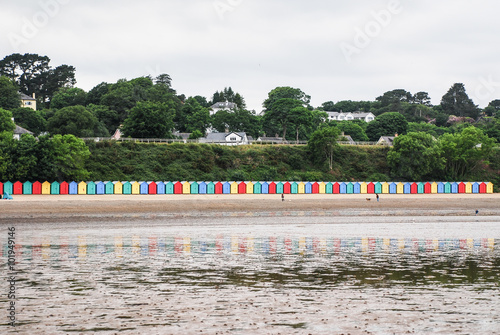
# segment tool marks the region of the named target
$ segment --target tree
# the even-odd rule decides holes
[[[338,127],[340,131],[344,132],[347,135],[351,136],[352,139],[357,142],[361,142],[368,141],[368,138],[365,132],[361,126],[351,121],[343,121],[339,122],[336,122],[336,126]]]
[[[20,107],[12,110],[12,114],[15,120],[16,124],[33,132],[36,136],[43,132],[47,131],[47,122],[39,110],[36,111],[30,108],[24,107]]]
[[[80,137],[85,137],[102,136],[95,134],[96,127],[98,126],[98,120],[92,113],[82,106],[69,106],[71,107],[66,107],[55,112],[55,113],[48,121],[47,127],[49,132],[52,134],[71,134]]]
[[[10,132],[14,131],[15,127],[14,121],[12,119],[12,114],[10,111],[0,108],[0,133],[3,132]]]
[[[468,176],[476,170],[490,155],[494,144],[494,140],[485,135],[482,130],[472,126],[468,126],[459,133],[451,134],[444,134],[439,140],[439,145],[442,152],[442,156],[445,160],[445,176],[450,180],[466,180]]]
[[[196,99],[191,97],[186,100],[185,104],[182,108],[182,112],[186,115],[186,120],[187,122],[185,126],[187,132],[192,132],[196,130],[205,133],[210,123],[210,113],[208,109],[201,106]]]
[[[313,114],[311,111],[304,107],[300,106],[301,107],[296,107],[290,110],[290,114],[289,119],[290,123],[294,126],[295,129],[296,139],[297,144],[299,141],[299,131],[301,127],[306,127],[311,126],[311,124],[313,120]]]
[[[9,110],[20,107],[20,98],[17,87],[14,81],[5,76],[0,76],[0,108],[3,108]]]
[[[95,105],[99,105],[101,104],[101,100],[104,95],[108,93],[111,85],[105,82],[103,82],[94,87],[87,93],[85,105],[93,104]]]
[[[338,148],[338,143],[337,143],[340,133],[339,129],[335,127],[325,127],[314,132],[308,142],[308,148],[312,155],[314,161],[318,163],[322,163],[326,161],[328,165],[329,171],[333,170],[333,166],[336,149]]]
[[[173,119],[175,114],[175,110],[172,105],[165,103],[143,102],[138,102],[136,106],[130,111],[129,116],[125,120],[122,129],[125,136],[129,136],[135,138],[166,138],[170,136],[174,125]]]
[[[408,126],[408,122],[406,120],[404,116],[399,113],[393,112],[388,112],[376,117],[374,121],[370,122],[367,126],[366,133],[370,140],[371,141],[376,141],[382,136],[391,136],[406,134]]]
[[[403,89],[397,89],[390,91],[386,92],[381,96],[377,97],[376,100],[381,102],[381,106],[383,107],[388,106],[395,103],[406,102],[411,102],[413,98],[412,94],[409,92]]]
[[[50,102],[50,107],[56,109],[72,106],[81,105],[85,105],[86,101],[86,92],[82,89],[74,87],[72,88],[67,87],[63,87],[56,92],[53,96]]]
[[[394,145],[387,154],[388,163],[392,169],[392,175],[397,178],[403,178],[412,181],[418,181],[426,179],[434,171],[441,170],[444,166],[444,159],[440,157],[437,142],[431,135],[420,132],[411,132],[406,135],[398,136],[394,141]]]
[[[431,107],[431,99],[427,92],[418,92],[413,96],[412,101],[414,104],[425,105],[423,106]]]
[[[53,154],[54,152],[53,162],[54,172],[55,174],[52,178],[60,181],[65,180],[84,180],[88,178],[89,174],[85,167],[85,163],[90,156],[90,152],[84,141],[72,135],[56,135],[50,140]]]
[[[261,131],[261,122],[260,117],[253,112],[245,109],[237,109],[233,111],[221,110],[211,116],[211,123],[213,128],[220,132],[224,132],[226,130],[233,132],[246,132],[247,134],[256,138],[260,135]]]
[[[210,105],[212,105],[218,102],[231,102],[237,105],[238,108],[242,109],[246,108],[246,104],[243,97],[238,93],[234,92],[231,87],[227,87],[229,88],[223,88],[225,89],[220,92],[216,91],[213,95]]]
[[[473,102],[468,96],[465,89],[464,85],[461,83],[455,83],[449,90],[442,98],[441,102],[441,106],[444,112],[449,115],[453,115],[463,117],[471,117],[475,119],[479,116],[479,110]]]
[[[488,105],[484,110],[484,112],[487,114],[485,115],[496,117],[494,116],[499,116],[500,118],[500,112],[499,114],[500,108],[500,100],[498,99],[491,101]]]
[[[101,124],[107,129],[108,133],[113,134],[120,125],[121,121],[119,116],[117,112],[113,110],[111,110],[108,106],[100,105],[89,104],[86,108],[88,110],[98,119]]]
[[[271,108],[266,110],[264,117],[264,122],[268,121],[272,124],[277,125],[281,131],[283,139],[286,139],[287,130],[288,126],[292,121],[293,114],[292,111],[299,107],[303,107],[302,101],[291,98],[282,98],[272,103]]]
[[[267,111],[272,110],[275,103],[282,99],[290,99],[299,101],[302,106],[307,106],[310,102],[311,97],[307,95],[299,89],[295,88],[287,87],[277,87],[268,93],[268,98],[264,101],[263,106]]]

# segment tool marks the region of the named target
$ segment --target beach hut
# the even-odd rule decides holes
[[[396,187],[397,189],[397,194],[404,194],[404,184],[406,183],[399,182]]]
[[[451,182],[451,193],[455,194],[460,192],[459,191],[459,189],[458,191],[459,186],[457,182],[453,182],[452,184]]]
[[[183,181],[182,184],[182,194],[190,194],[191,190],[191,183],[188,181]]]
[[[332,185],[332,194],[340,194],[340,184],[338,182],[334,182]]]
[[[105,192],[103,192],[107,195],[111,195],[115,193],[114,187],[115,185],[114,183],[110,181],[108,181],[104,182],[105,186],[104,185]]]
[[[322,182],[320,183],[314,183],[313,186],[313,193],[324,194],[326,194],[326,183]],[[315,192],[315,185],[317,185],[317,192]]]
[[[269,194],[276,194],[276,183],[274,182],[270,182],[269,185]]]
[[[367,185],[367,193],[370,194],[378,193],[382,193],[381,187],[380,183],[376,183],[370,182]],[[377,184],[379,187],[379,189],[377,189]]]
[[[299,190],[298,182],[292,182],[291,185],[291,194],[298,194],[298,188]]]
[[[113,184],[113,194],[123,194],[123,183],[119,181],[114,181]]]
[[[232,181],[231,183],[230,181],[230,194],[238,194],[238,183],[236,181]]]
[[[479,183],[476,182],[472,184],[472,193],[476,194],[479,193]]]
[[[132,184],[128,181],[127,181],[123,183],[123,194],[127,194],[128,195],[132,194]]]
[[[87,194],[87,183],[83,181],[82,180],[79,184],[78,182],[78,194],[81,195]]]
[[[303,182],[299,182],[297,183],[298,185],[298,194],[305,194],[305,183]]]
[[[404,189],[404,194],[410,194],[412,193],[411,188],[411,183],[405,183],[403,187]]]
[[[32,194],[32,183],[28,181],[26,181],[23,185],[22,195],[23,194],[28,194],[26,195]]]
[[[458,185],[458,193],[462,193],[461,194],[466,192],[466,186],[464,182],[460,182]]]
[[[361,194],[361,184],[358,182],[357,182],[353,184],[353,193],[356,194]]]
[[[466,184],[465,182],[465,193],[470,194],[472,193],[472,184],[471,182],[467,182]]]
[[[305,185],[305,194],[311,194],[312,192],[312,184],[310,182],[306,182]]]
[[[254,185],[254,194],[261,194],[262,192],[262,184],[259,182],[255,182]]]
[[[90,181],[91,182],[87,182],[87,187],[86,194],[93,195],[97,194],[96,193],[96,184],[94,182]]]
[[[263,182],[262,184],[261,193],[264,194],[269,194],[269,183],[267,182]]]
[[[389,184],[389,193],[392,194],[396,194],[397,192],[397,184],[394,182],[393,182]]]
[[[23,194],[23,184],[19,181],[18,181],[13,184],[13,195],[19,195]]]
[[[425,192],[425,183],[419,182],[417,184],[417,193],[420,194],[424,194]]]
[[[339,185],[339,194],[347,194],[347,183],[343,182],[342,181]]]
[[[354,184],[351,182],[350,182],[346,184],[346,190],[347,194],[353,194],[354,192]]]
[[[51,183],[47,181],[46,180],[43,184],[42,182],[42,194],[45,195],[50,195]]]
[[[239,182],[239,184],[237,186],[238,194],[246,194],[247,192],[247,186],[246,182],[242,181],[244,182]]]
[[[175,184],[172,182],[167,182],[165,185],[165,194],[174,194],[174,192]]]
[[[156,194],[159,194],[164,195],[166,192],[166,186],[164,182],[162,181],[158,182],[156,184],[157,189]]]
[[[276,183],[276,193],[279,194],[283,194],[284,192],[284,186],[283,182],[280,182]]]
[[[207,194],[207,183],[205,182],[199,182],[198,185],[198,194]]]
[[[246,193],[249,194],[253,194],[254,190],[254,183],[250,181],[248,182],[246,182]]]
[[[428,182],[424,184],[424,193],[428,194],[432,193],[432,187],[431,183]]]
[[[101,195],[105,194],[105,183],[101,181],[99,181],[98,183],[97,181],[96,188],[96,194]]]
[[[215,183],[215,194],[223,194],[223,186],[222,182],[218,181],[220,182]]]
[[[325,194],[333,194],[333,183],[329,182],[325,184]],[[320,189],[320,194],[321,192],[321,187]]]
[[[154,195],[158,193],[158,186],[156,182],[152,181],[148,183],[147,184],[147,194],[151,194]]]
[[[143,182],[139,182],[139,194],[143,195],[147,195],[149,192],[149,186],[148,182],[144,181]]]
[[[433,194],[437,194],[438,192],[438,183],[434,182],[432,183],[431,184],[431,193]]]
[[[492,194],[493,192],[493,188],[494,190],[493,184],[490,182],[488,182],[487,185],[487,193]]]
[[[292,193],[291,192],[291,183],[289,182],[285,182],[283,186],[283,193],[288,194]]]
[[[386,182],[382,182],[381,185],[382,193],[385,194],[389,194],[389,183]]]
[[[183,192],[183,183],[179,181],[178,181],[174,183],[174,194],[182,194]]]
[[[445,183],[441,182],[440,181],[437,185],[437,193],[441,194],[444,193],[445,193]]]
[[[208,182],[207,185],[207,194],[215,194],[215,183],[213,182]]]
[[[4,183],[0,182],[0,195],[3,195],[3,184]]]
[[[414,194],[418,194],[418,184],[416,182],[412,182],[414,183],[411,183],[411,193]]]
[[[56,195],[60,194],[60,192],[61,186],[59,182],[55,181],[51,184],[51,194]]]
[[[445,182],[444,185],[444,193],[449,194],[452,192],[451,189],[451,183],[447,182]]]
[[[368,192],[368,184],[364,182],[360,183],[360,193],[363,194],[367,194]]]
[[[230,194],[231,192],[231,184],[230,182],[226,182],[224,183],[223,184],[223,194]]]
[[[487,183],[483,182],[481,184],[480,182],[479,188],[479,192],[483,194],[487,193]]]
[[[9,181],[8,181],[3,184],[3,193],[7,193],[12,195],[13,193],[13,183]]]
[[[69,188],[68,192],[70,195],[74,195],[78,194],[78,183],[77,183],[74,181],[73,181],[69,183]],[[41,192],[41,189],[40,190]]]
[[[140,193],[140,182],[136,181],[133,181],[131,184],[132,190],[132,194],[135,195],[139,195]]]
[[[193,182],[188,183],[190,184],[190,187],[189,194],[199,194],[199,186],[198,182],[193,181]]]

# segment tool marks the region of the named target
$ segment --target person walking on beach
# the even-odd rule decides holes
[[[476,209],[475,214],[475,216],[477,216],[479,211]]]
[[[377,202],[379,202],[379,195],[377,193],[376,196]]]
[[[282,202],[284,202],[285,201],[283,192],[281,196]]]

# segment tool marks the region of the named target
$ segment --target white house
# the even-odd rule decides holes
[[[224,101],[226,102],[218,102],[211,106],[210,109],[210,115],[216,114],[218,111],[225,110],[233,110],[237,108],[237,106],[235,103]]]
[[[199,140],[200,143],[215,144],[232,146],[239,145],[246,145],[250,144],[247,136],[245,132],[231,132],[227,133],[211,133],[207,134],[207,137],[201,138]]]
[[[36,110],[36,103],[35,94],[34,92],[32,97],[31,97],[23,93],[18,93],[20,94],[21,106],[22,107],[30,108],[34,110]]]
[[[370,122],[374,120],[375,119],[375,115],[371,113],[357,112],[350,113],[336,112],[326,112],[328,115],[328,119],[330,120],[341,121],[348,120],[346,121],[357,120],[363,120],[366,122]]]
[[[16,140],[20,140],[21,135],[27,133],[33,135],[33,132],[30,131],[17,125],[15,125],[15,128],[13,132],[13,138]]]

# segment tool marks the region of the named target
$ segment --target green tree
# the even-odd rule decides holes
[[[361,142],[368,141],[368,138],[365,132],[361,126],[351,121],[343,121],[336,123],[336,125],[339,129],[347,135],[350,135],[353,140],[357,142]]]
[[[55,113],[48,121],[47,125],[48,131],[52,134],[71,134],[80,137],[86,137],[101,136],[96,134],[95,130],[98,125],[98,120],[92,113],[82,106],[69,106],[61,109],[55,112]]]
[[[444,166],[444,160],[440,155],[437,142],[431,135],[420,132],[411,132],[406,135],[398,136],[394,141],[394,145],[387,154],[387,159],[392,171],[392,175],[397,178],[403,178],[412,181],[418,181],[426,179],[435,171],[441,170]]]
[[[113,134],[120,125],[121,122],[120,117],[116,111],[110,109],[108,106],[100,105],[89,104],[86,108],[93,114],[106,129],[109,134]]]
[[[105,82],[103,82],[94,87],[87,93],[86,97],[86,101],[85,105],[93,104],[95,105],[99,105],[101,104],[101,100],[104,95],[108,93],[111,85]]]
[[[480,167],[482,163],[487,164],[487,159],[490,155],[494,144],[494,140],[485,135],[482,130],[472,126],[468,126],[459,133],[451,134],[444,134],[439,140],[439,146],[446,163],[444,172],[446,177],[450,180],[465,180]]]
[[[36,111],[30,108],[23,107],[19,107],[12,110],[12,114],[14,118],[16,124],[31,131],[36,135],[38,135],[43,132],[47,131],[47,122],[40,111]]]
[[[299,130],[304,127],[304,128],[311,127],[313,120],[313,112],[304,107],[300,106],[294,108],[290,110],[289,120],[295,129],[296,141],[298,144],[299,140]]]
[[[198,130],[204,134],[206,130],[210,124],[210,113],[208,109],[201,106],[195,98],[189,97],[182,108],[182,112],[186,117],[186,121],[185,128],[187,132],[192,132]]]
[[[411,102],[413,99],[413,95],[409,92],[403,89],[397,89],[390,91],[386,92],[381,96],[380,96],[375,99],[380,102],[382,107],[388,106],[392,104],[403,102]]]
[[[3,108],[9,110],[20,107],[20,98],[16,84],[12,80],[5,76],[0,76],[0,108]]]
[[[407,133],[408,123],[404,116],[399,113],[393,112],[388,112],[376,117],[374,121],[370,122],[367,126],[366,133],[370,141],[378,141],[381,136],[395,136],[395,134],[401,135]]]
[[[496,116],[500,117],[500,99],[496,99],[496,100],[491,101],[488,105],[484,110],[484,111],[487,116],[491,116],[495,117]]]
[[[173,119],[175,114],[175,108],[171,105],[165,103],[143,102],[139,102],[130,112],[130,113],[126,120],[124,121],[122,129],[125,136],[129,136],[135,138],[166,138],[172,136],[172,130],[174,127]]]
[[[480,112],[478,108],[468,96],[465,89],[464,85],[461,83],[455,83],[449,90],[442,98],[441,102],[441,106],[444,112],[449,115],[453,115],[463,117],[468,117],[477,118]]]
[[[193,131],[189,136],[188,139],[193,140],[203,137],[204,134],[200,131],[198,130]]]
[[[307,95],[302,91],[300,89],[288,87],[277,87],[268,93],[268,97],[263,104],[264,108],[268,111],[273,109],[275,104],[279,102],[282,99],[290,99],[299,101],[301,106],[305,106],[309,105],[311,97]]]
[[[314,132],[308,142],[308,149],[311,153],[313,160],[317,163],[324,163],[325,159],[328,165],[329,171],[333,170],[334,159],[335,157],[335,153],[338,147],[338,143],[337,142],[340,134],[340,130],[335,127],[325,127]]]
[[[53,162],[54,170],[55,174],[52,179],[60,181],[67,180],[84,180],[88,178],[89,174],[85,167],[86,162],[90,156],[90,152],[84,141],[72,135],[56,135],[50,140],[53,153],[54,153]]]
[[[3,132],[10,132],[14,131],[15,127],[14,121],[12,119],[13,117],[11,112],[7,110],[0,108],[0,133]]]
[[[282,133],[283,139],[286,139],[287,132],[288,126],[292,123],[292,119],[295,117],[292,111],[303,106],[302,101],[290,98],[283,98],[274,102],[273,101],[271,108],[266,110],[263,119],[265,123],[269,122],[269,125],[273,125],[277,126]]]
[[[82,89],[74,87],[72,88],[68,87],[64,87],[55,92],[50,102],[50,107],[56,109],[72,106],[81,105],[85,105],[86,101],[86,92]]]

